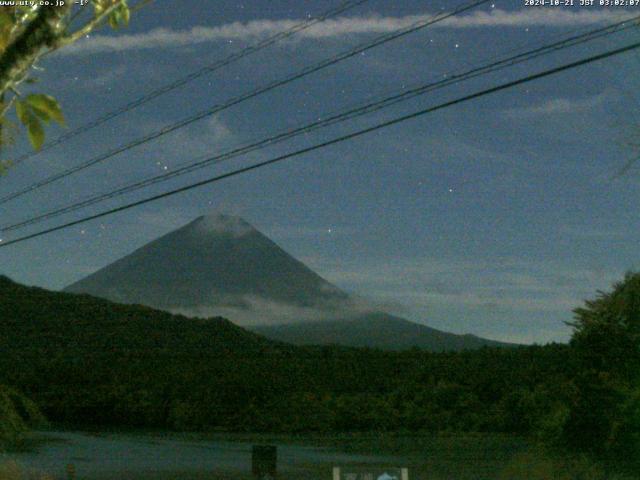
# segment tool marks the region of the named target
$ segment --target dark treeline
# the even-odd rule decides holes
[[[637,366],[640,349],[637,337],[616,353],[627,357],[623,368],[615,360],[587,355],[595,342],[612,342],[612,335],[627,336],[622,325],[603,340],[593,321],[578,322],[572,344],[506,348],[490,348],[454,353],[432,353],[416,350],[397,352],[337,347],[294,347],[269,341],[220,319],[193,320],[144,307],[119,305],[84,295],[65,294],[21,286],[5,278],[0,280],[0,382],[17,388],[34,400],[51,421],[87,425],[260,432],[449,431],[504,432],[528,435],[546,444],[586,452],[593,455],[612,458],[637,453],[640,417],[637,376],[628,372]],[[592,304],[582,312],[582,317],[598,309]],[[627,282],[640,284],[638,277],[628,277]]]

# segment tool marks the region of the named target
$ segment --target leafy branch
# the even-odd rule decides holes
[[[27,96],[22,100],[15,101],[17,115],[21,123],[27,128],[29,139],[34,149],[39,150],[44,142],[45,137],[43,123],[47,124],[52,120],[61,125],[65,123],[63,114],[57,101],[52,96],[41,94],[32,94]]]
[[[39,4],[28,6],[16,6],[0,9],[0,146],[5,143],[6,132],[3,127],[6,123],[6,117],[14,105],[16,115],[20,123],[26,128],[30,142],[35,149],[39,149],[44,141],[44,126],[53,121],[64,126],[64,118],[59,104],[53,97],[43,94],[31,94],[22,99],[17,89],[23,82],[31,83],[37,80],[30,75],[41,57],[61,48],[72,44],[84,38],[91,32],[107,24],[116,30],[128,25],[132,10],[136,10],[150,1],[142,0],[132,9],[125,0],[92,0],[93,12],[80,27],[72,30],[71,25],[77,19],[85,16],[81,6],[72,14],[73,2],[68,0],[56,6],[43,6]]]

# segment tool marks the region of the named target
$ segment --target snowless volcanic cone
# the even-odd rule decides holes
[[[472,336],[446,333],[381,312],[350,296],[315,273],[241,218],[222,214],[201,216],[188,224],[149,243],[130,254],[66,288],[67,292],[86,293],[124,304],[140,304],[193,317],[223,316],[240,325],[251,328],[268,337],[296,343],[337,344],[391,348],[423,347],[436,350],[471,348],[494,343]]]

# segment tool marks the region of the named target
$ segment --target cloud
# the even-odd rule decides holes
[[[176,130],[153,141],[140,146],[140,150],[145,153],[151,161],[149,164],[151,169],[144,172],[148,174],[166,173],[175,169],[188,166],[223,153],[239,145],[240,136],[229,127],[219,114]],[[151,132],[163,129],[166,125],[155,119],[147,121],[139,122],[136,126],[139,135],[144,136]]]
[[[254,231],[253,227],[241,218],[228,213],[223,213],[219,210],[211,210],[194,219],[194,213],[188,209],[169,208],[158,211],[143,212],[138,215],[136,221],[152,227],[162,229],[162,233],[186,226],[189,223],[196,221],[196,231],[203,234],[226,234],[238,238]]]
[[[561,232],[566,235],[577,238],[592,241],[617,239],[621,240],[630,236],[630,232],[620,229],[615,229],[603,227],[579,226],[566,226],[561,228]]]
[[[384,302],[391,300],[405,305],[407,310],[427,312],[440,307],[479,309],[487,311],[551,313],[568,314],[586,298],[591,297],[599,289],[607,289],[618,277],[618,272],[605,272],[597,268],[572,268],[556,264],[510,259],[483,261],[446,260],[430,258],[419,258],[406,260],[380,261],[349,267],[342,265],[332,265],[330,261],[322,262],[318,260],[309,262],[313,264],[324,263],[324,268],[320,267],[316,269],[330,281],[347,289],[363,293],[377,301]]]
[[[489,27],[575,27],[612,21],[617,19],[621,20],[629,16],[616,11],[606,10],[592,10],[584,9],[578,10],[539,8],[537,9],[524,9],[513,11],[507,11],[499,9],[494,9],[490,12],[476,12],[472,14],[463,16],[455,16],[441,23],[442,27],[456,28]]]
[[[97,35],[77,43],[59,51],[58,55],[74,55],[162,48],[177,48],[219,41],[233,42],[251,40],[276,34],[300,24],[302,20],[256,20],[245,23],[235,22],[212,27],[198,26],[184,30],[174,30],[166,28],[158,28],[139,34]],[[568,26],[573,28],[625,18],[621,12],[605,10],[578,10],[544,9],[540,8],[509,11],[494,8],[489,12],[475,12],[470,14],[451,17],[430,27],[454,29],[469,28],[514,27],[561,27]],[[398,17],[379,16],[353,17],[326,20],[295,34],[294,39],[325,39],[357,34],[384,34],[433,18],[433,14],[423,14]]]
[[[128,71],[125,65],[118,65],[104,70],[96,75],[85,78],[82,81],[73,83],[73,88],[82,88],[92,90],[97,90],[111,87],[117,84]]]
[[[612,99],[612,95],[607,92],[597,95],[580,99],[558,98],[551,99],[537,105],[521,108],[514,108],[503,111],[504,115],[510,118],[529,118],[535,116],[539,116],[563,114],[571,114],[589,111],[598,107],[604,104]]]
[[[355,298],[348,301],[328,302],[322,305],[312,306],[302,306],[275,301],[254,295],[245,295],[241,296],[228,296],[222,300],[218,298],[220,306],[205,306],[190,308],[173,309],[172,312],[190,317],[206,318],[220,316],[227,318],[237,325],[244,326],[294,324],[324,321],[345,320],[378,310],[377,305]]]
[[[253,227],[239,217],[225,215],[214,212],[200,218],[196,225],[197,231],[207,234],[221,234],[228,235],[234,238],[238,238],[246,235],[254,231]]]
[[[284,240],[309,238],[316,239],[320,236],[330,236],[332,237],[353,235],[357,230],[351,227],[340,225],[333,225],[322,227],[292,226],[287,226],[277,225],[264,230],[269,237],[278,240]]]

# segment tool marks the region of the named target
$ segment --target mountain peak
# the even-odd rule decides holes
[[[191,225],[198,233],[205,234],[224,235],[236,238],[241,237],[256,231],[253,226],[240,217],[215,212],[210,214],[201,216],[194,220]]]
[[[274,321],[292,317],[292,321],[304,320],[301,314],[320,306],[340,304],[346,301],[347,295],[320,277],[303,264],[292,257],[240,217],[215,213],[196,218],[188,224],[153,241],[106,267],[67,287],[67,292],[88,293],[120,303],[138,303],[191,316],[216,316],[227,312],[226,308],[236,308],[239,304],[244,310],[257,308],[261,310],[245,316],[248,322],[266,322],[266,312],[274,311]]]
[[[468,348],[492,344],[486,340],[461,337],[431,329],[372,309],[325,280],[257,230],[242,218],[215,212],[197,218],[185,226],[168,233],[66,288],[67,292],[86,293],[120,303],[145,305],[194,317],[225,316],[237,324],[247,326],[276,326],[278,330],[262,331],[264,335],[317,344],[334,343],[401,348],[417,346],[438,350]]]

